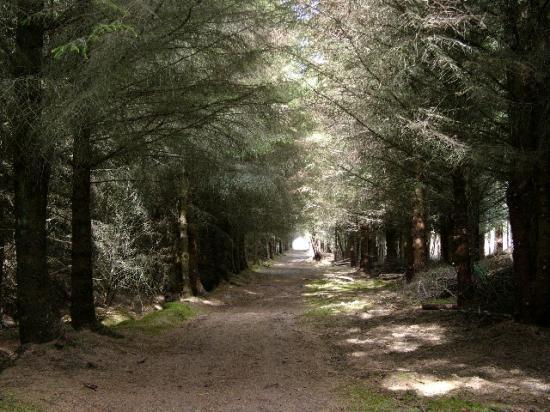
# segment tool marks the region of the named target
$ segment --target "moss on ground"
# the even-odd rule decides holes
[[[434,412],[495,412],[505,410],[495,405],[489,405],[466,400],[455,396],[449,397],[423,398],[411,393],[402,394],[398,397],[393,394],[383,393],[367,387],[359,385],[354,385],[346,388],[344,391],[351,403],[350,407],[353,411],[376,412],[406,411],[415,412],[425,411]]]
[[[19,412],[38,412],[41,410],[35,406],[28,403],[17,400],[13,394],[6,392],[0,392],[0,411]]]
[[[357,385],[346,388],[346,394],[351,401],[351,410],[356,411],[389,412],[395,411],[400,409],[400,406],[397,400],[389,396],[378,393],[368,388]]]
[[[334,308],[326,307],[317,307],[307,310],[304,314],[304,316],[312,318],[326,318],[332,316],[337,313]]]
[[[436,412],[436,411],[449,412],[462,412],[466,411],[471,412],[489,412],[503,410],[495,406],[485,405],[480,403],[469,401],[455,397],[442,397],[428,400],[425,404],[424,410]]]
[[[196,316],[197,312],[189,305],[177,302],[172,302],[164,305],[162,310],[150,313],[138,319],[129,319],[119,323],[113,327],[116,330],[120,330],[137,331],[153,335],[158,334],[166,330],[172,329],[181,325],[184,321]]]

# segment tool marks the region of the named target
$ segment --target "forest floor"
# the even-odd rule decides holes
[[[452,312],[425,312],[402,296],[399,281],[370,280],[348,268],[310,262],[305,254],[294,252],[281,257],[268,268],[246,273],[203,299],[192,299],[187,301],[198,315],[167,329],[119,329],[125,338],[117,339],[88,332],[72,333],[56,344],[29,346],[11,366],[0,374],[0,410],[111,411],[326,411],[353,410],[376,411],[494,411],[550,411],[550,331],[542,329]],[[0,337],[0,351],[9,352],[15,348],[16,342],[5,334]]]

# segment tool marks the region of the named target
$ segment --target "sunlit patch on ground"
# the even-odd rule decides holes
[[[538,379],[523,376],[510,378],[506,371],[501,371],[501,378],[491,379],[485,379],[478,376],[459,376],[455,374],[451,377],[446,379],[429,374],[422,374],[414,372],[399,372],[391,374],[384,379],[382,384],[384,388],[393,391],[413,391],[418,395],[430,397],[435,396],[445,395],[457,390],[468,390],[480,394],[489,394],[499,390],[516,392],[522,390],[527,390],[532,394],[538,396],[544,396],[547,398],[550,393],[550,385]]]
[[[386,288],[390,283],[379,279],[357,280],[350,277],[342,276],[330,276],[326,275],[323,279],[316,280],[306,285],[306,287],[310,293],[319,292],[335,292],[366,291],[376,289]]]
[[[458,379],[450,380],[446,380],[438,379],[437,377],[428,375],[422,375],[412,372],[400,372],[391,375],[384,379],[383,384],[384,387],[392,391],[413,391],[422,396],[437,396],[444,395],[466,384]],[[478,388],[481,384],[476,382],[474,386]]]
[[[372,293],[380,293],[387,287],[392,286],[391,282],[384,281],[377,279],[357,279],[352,276],[353,271],[340,269],[337,273],[332,272],[321,274],[322,278],[310,282],[305,285],[306,291],[302,294],[306,299],[310,309],[306,312],[306,316],[313,316],[322,317],[334,315],[340,315],[363,316],[368,309],[372,306]]]
[[[494,404],[487,404],[476,402],[457,396],[438,396],[436,395],[427,397],[418,395],[413,391],[408,391],[400,393],[377,389],[369,386],[357,385],[353,385],[342,389],[352,401],[351,410],[362,411],[393,412],[394,411],[427,412],[438,412],[442,411],[449,412],[482,412],[501,411],[506,410]]]
[[[351,314],[364,310],[368,307],[368,302],[363,299],[356,299],[356,300],[345,302],[327,303],[327,301],[317,300],[312,303],[313,308],[307,311],[306,314],[308,316],[317,316],[341,314]]]
[[[439,325],[435,324],[422,325],[396,325],[390,324],[377,327],[370,330],[361,337],[354,337],[346,339],[344,343],[352,345],[366,345],[373,346],[380,349],[385,352],[412,352],[425,345],[436,345],[446,342],[445,335],[445,329]]]
[[[201,304],[208,306],[216,307],[220,306],[224,306],[226,304],[222,301],[217,299],[209,298],[210,299],[195,297],[191,297],[189,298],[183,299],[184,302],[192,303]]]

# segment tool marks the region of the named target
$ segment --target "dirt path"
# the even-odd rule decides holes
[[[453,312],[424,311],[402,291],[401,282],[370,279],[353,269],[309,262],[303,254],[293,253],[279,259],[272,267],[220,288],[209,297],[191,302],[202,314],[178,328],[154,336],[134,331],[121,340],[88,333],[70,333],[68,341],[56,348],[52,344],[27,348],[15,365],[0,374],[0,411],[6,403],[1,397],[10,396],[42,410],[61,411],[332,411],[351,410],[388,412],[399,411],[550,411],[550,330]]]
[[[64,411],[84,410],[103,411],[334,411],[345,409],[340,396],[342,380],[332,366],[330,349],[304,317],[303,283],[317,276],[319,270],[306,261],[305,254],[293,253],[282,258],[271,267],[252,277],[245,286],[226,285],[202,303],[208,311],[182,327],[156,336],[137,336],[132,339],[118,340],[86,334],[77,334],[75,345],[69,344],[60,350],[44,350],[42,346],[28,350],[14,367],[0,374],[0,388],[5,388],[17,397],[47,410]]]

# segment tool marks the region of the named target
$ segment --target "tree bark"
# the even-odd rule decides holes
[[[550,174],[550,165],[546,165],[549,166],[543,169],[543,173],[539,174],[537,179],[538,187],[538,220],[537,243],[537,258],[535,270],[534,286],[535,292],[533,301],[533,318],[535,323],[545,326],[550,326]],[[546,160],[550,163],[550,159]]]
[[[484,233],[481,229],[480,222],[481,204],[482,194],[478,183],[475,178],[470,175],[466,181],[466,191],[468,211],[469,236],[470,258],[472,263],[477,262],[484,257]]]
[[[396,267],[398,258],[397,244],[398,236],[397,231],[391,227],[387,227],[385,232],[386,236],[386,247],[387,251],[386,258],[386,265],[387,269],[392,270]]]
[[[507,67],[507,86],[509,106],[508,112],[510,121],[510,145],[515,148],[519,156],[508,182],[507,197],[513,241],[514,272],[517,280],[516,316],[519,320],[549,326],[550,322],[550,174],[550,77],[547,70],[550,59],[550,40],[548,36],[550,21],[545,14],[549,3],[543,0],[529,2],[508,2],[506,9],[505,39],[514,58]]]
[[[360,257],[360,267],[365,273],[370,269],[369,250],[369,228],[367,224],[362,224],[360,227],[361,246]]]
[[[414,257],[413,238],[408,230],[403,239],[403,249],[405,265],[405,279],[409,284],[414,278],[415,272],[415,268],[414,264],[415,262]]]
[[[259,260],[258,259],[258,251],[257,236],[255,231],[253,234],[253,263],[254,265],[258,264]]]
[[[355,231],[351,231],[348,236],[349,250],[350,264],[351,268],[357,266],[357,262],[356,243],[356,233]]]
[[[188,224],[188,234],[189,256],[189,285],[191,292],[194,296],[204,296],[206,293],[205,289],[201,281],[200,276],[198,264],[199,257],[198,253],[197,238],[197,230],[194,224]]]
[[[166,301],[177,301],[184,293],[184,286],[189,278],[189,250],[188,227],[188,219],[187,212],[189,197],[189,184],[187,176],[183,175],[180,179],[180,185],[177,200],[177,219],[175,225],[174,266],[168,277],[165,296]]]
[[[21,342],[45,342],[57,338],[61,332],[59,314],[54,303],[53,290],[47,267],[47,231],[46,226],[48,190],[50,174],[50,166],[47,158],[46,143],[39,133],[42,102],[42,64],[45,30],[42,19],[35,17],[44,11],[43,1],[18,0],[16,8],[17,12],[17,23],[15,37],[15,50],[12,63],[15,81],[16,110],[13,127],[14,139],[12,148],[15,192],[15,236],[17,268],[16,272],[17,286],[17,307]]]
[[[452,215],[445,213],[440,215],[440,234],[441,238],[440,243],[440,248],[441,260],[445,263],[450,264],[452,261],[452,252],[451,254],[452,246],[451,248],[452,243],[453,229]]]
[[[470,247],[469,243],[471,238],[469,231],[469,222],[466,180],[463,169],[458,169],[453,174],[453,191],[454,203],[453,220],[454,224],[453,245],[453,260],[457,273],[458,286],[457,299],[458,308],[463,308],[467,306],[473,297],[473,288],[472,267]]]
[[[73,145],[73,157],[72,206],[72,218],[71,291],[71,318],[72,326],[76,329],[84,327],[94,327],[97,323],[94,300],[93,277],[91,207],[91,157],[92,153],[90,140],[91,136],[90,129],[83,125],[75,133]]]
[[[495,253],[499,253],[503,252],[504,247],[503,242],[503,227],[501,222],[500,222],[496,225],[495,230],[495,241],[496,245],[495,248]]]
[[[241,270],[246,270],[248,267],[248,262],[246,254],[246,242],[245,235],[241,233],[238,237],[239,251],[239,257]],[[279,245],[281,245],[281,243],[279,240]]]
[[[3,289],[4,277],[4,271],[5,249],[6,237],[5,233],[4,222],[4,206],[2,201],[0,204],[0,223],[3,227],[0,227],[0,329],[2,328],[3,324],[4,299]]]
[[[426,267],[428,254],[427,249],[426,223],[425,210],[425,186],[420,181],[415,188],[413,199],[413,211],[411,233],[412,248],[413,258],[412,273],[408,273],[411,281],[414,274],[422,270]]]

